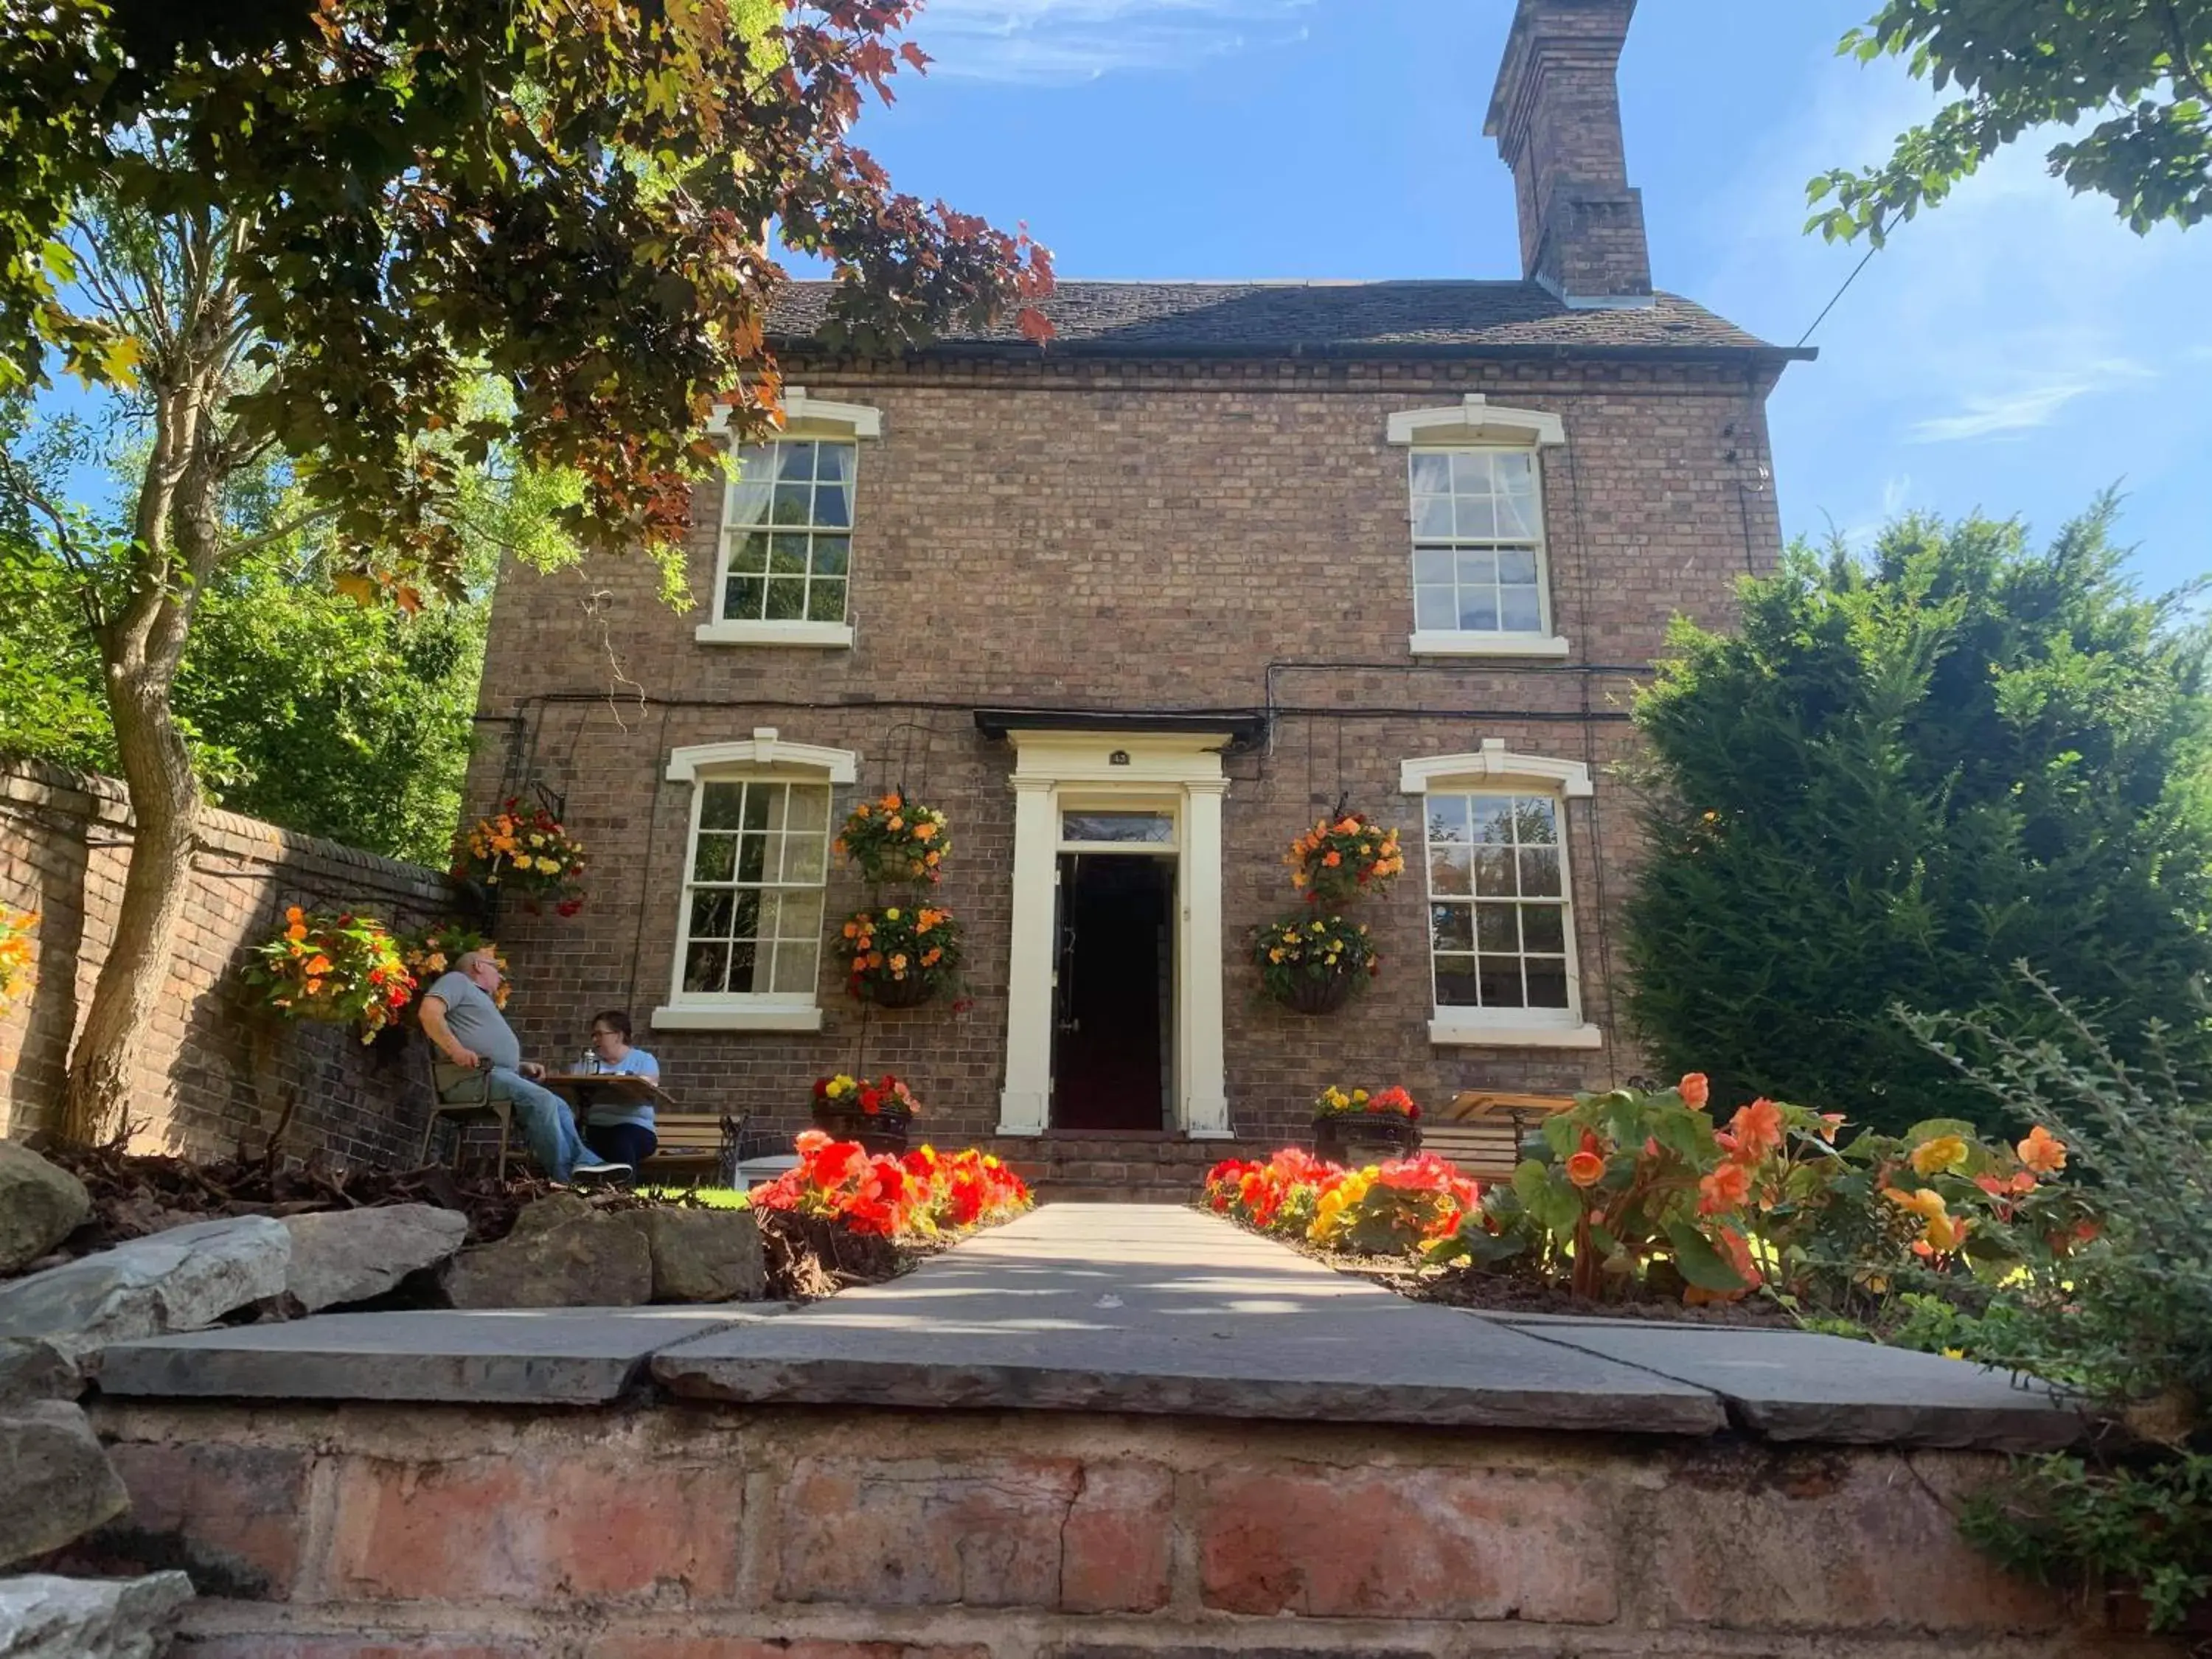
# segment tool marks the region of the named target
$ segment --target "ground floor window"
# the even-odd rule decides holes
[[[726,776],[699,783],[687,868],[682,929],[680,994],[687,1000],[739,996],[812,997],[819,970],[830,810],[829,784]]]
[[[1571,1012],[1572,1004],[1567,939],[1567,880],[1561,831],[1562,803],[1554,796],[1485,792],[1432,792],[1426,810],[1431,952],[1437,1009]]]

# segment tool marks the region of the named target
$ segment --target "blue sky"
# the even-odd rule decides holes
[[[904,189],[1032,228],[1068,277],[1509,277],[1519,275],[1510,176],[1480,131],[1512,0],[929,0],[912,34],[938,61],[927,78],[901,75],[897,105],[867,113],[859,134]],[[2212,227],[2135,237],[2099,198],[2072,198],[2029,147],[2003,159],[1892,240],[1814,337],[1822,360],[1791,368],[1771,405],[1780,502],[1790,532],[1866,537],[1892,511],[1982,509],[2051,529],[2112,483],[2129,494],[2121,528],[2148,586],[2166,588],[2212,567],[2200,512],[2212,437]],[[1796,341],[1861,256],[1802,234],[1804,180],[1827,165],[1872,161],[1933,101],[1892,62],[1863,68],[1832,50],[1871,0],[1644,0],[1621,72],[1631,177],[1643,189],[1657,282],[1780,343]]]

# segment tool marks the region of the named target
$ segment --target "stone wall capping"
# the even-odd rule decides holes
[[[676,1399],[749,1405],[1020,1410],[1703,1437],[2021,1451],[2071,1444],[2085,1428],[2078,1413],[2049,1394],[1960,1362],[1794,1331],[1483,1314],[1410,1301],[1194,1211],[1164,1205],[1054,1204],[925,1262],[911,1275],[794,1310],[772,1305],[342,1314],[123,1344],[102,1356],[100,1389],[115,1395],[590,1405],[618,1399],[646,1376]]]
[[[684,1340],[781,1313],[785,1304],[729,1306],[397,1311],[320,1315],[293,1322],[226,1328],[110,1347],[100,1356],[101,1392],[113,1395],[512,1404],[594,1405],[611,1401],[632,1388],[652,1352]]]

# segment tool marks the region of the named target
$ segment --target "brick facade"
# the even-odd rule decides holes
[[[668,999],[691,791],[664,776],[671,750],[775,727],[783,740],[857,751],[860,779],[834,805],[901,785],[950,812],[956,844],[939,894],[968,925],[967,994],[958,1006],[864,1013],[842,994],[825,957],[820,1034],[662,1030],[644,1037],[678,1096],[797,1127],[811,1079],[834,1069],[897,1069],[933,1110],[929,1133],[967,1140],[992,1132],[1004,1073],[1012,818],[1008,747],[977,732],[977,707],[1142,711],[1232,709],[1271,714],[1267,741],[1226,760],[1224,972],[1230,1117],[1239,1137],[1276,1141],[1297,1131],[1322,1083],[1401,1081],[1425,1101],[1464,1086],[1545,1091],[1625,1081],[1640,1065],[1617,1023],[1620,902],[1636,858],[1626,702],[1674,613],[1724,625],[1736,577],[1775,562],[1779,531],[1763,466],[1774,353],[1688,349],[1347,361],[919,357],[892,364],[786,359],[809,395],[881,410],[882,436],[860,441],[848,650],[704,645],[692,633],[710,614],[721,490],[701,491],[690,566],[690,613],[662,605],[645,562],[600,561],[551,577],[507,571],[496,600],[481,710],[508,732],[485,751],[471,786],[478,807],[533,782],[556,793],[595,859],[590,902],[574,920],[518,918],[505,930],[520,988],[511,1011],[535,1050],[577,1048],[595,1008],[627,1006],[641,1018]],[[1417,805],[1397,792],[1402,760],[1475,750],[1483,739],[1590,766],[1597,792],[1567,814],[1583,1010],[1607,1036],[1599,1050],[1432,1048]],[[1571,649],[1565,662],[1413,659],[1405,452],[1384,440],[1390,414],[1455,404],[1467,393],[1560,417],[1568,441],[1546,455],[1546,520],[1553,623]],[[1281,850],[1341,795],[1405,830],[1413,858],[1394,895],[1368,908],[1387,961],[1371,991],[1334,1016],[1305,1018],[1258,1002],[1246,955],[1251,929],[1294,906]],[[830,924],[863,900],[858,884],[832,872]]]
[[[140,1058],[132,1105],[133,1149],[210,1158],[261,1148],[289,1098],[297,1099],[283,1144],[295,1157],[318,1152],[337,1161],[412,1164],[428,1112],[427,1077],[418,1058],[384,1042],[368,1049],[347,1030],[312,1024],[274,1025],[251,1014],[235,996],[243,948],[271,934],[285,905],[370,910],[395,926],[416,925],[444,913],[446,884],[437,873],[216,810],[203,815],[192,888],[174,946],[167,998]],[[0,1134],[19,1138],[56,1123],[71,1042],[106,955],[128,865],[131,818],[120,784],[20,760],[0,768],[0,902],[40,914],[34,988],[0,1019]]]
[[[129,1516],[64,1553],[69,1571],[189,1570],[198,1589],[177,1652],[202,1659],[379,1659],[404,1653],[522,1659],[1193,1659],[1199,1655],[1351,1654],[1507,1659],[2164,1659],[2184,1644],[2121,1633],[2107,1612],[2005,1574],[1960,1538],[1954,1512],[1963,1494],[2007,1478],[1998,1453],[1717,1443],[1684,1446],[1654,1437],[1026,1413],[633,1406],[594,1409],[105,1401],[94,1415],[132,1501]]]

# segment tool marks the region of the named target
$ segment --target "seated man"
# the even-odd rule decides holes
[[[579,1176],[597,1179],[630,1173],[626,1166],[603,1163],[585,1151],[568,1103],[532,1080],[544,1074],[544,1066],[522,1060],[519,1041],[490,995],[501,981],[502,974],[489,951],[473,951],[465,953],[424,993],[419,1012],[423,1030],[439,1053],[434,1076],[441,1101],[473,1102],[474,1073],[489,1067],[490,1099],[509,1103],[530,1152],[550,1181],[565,1185]]]

